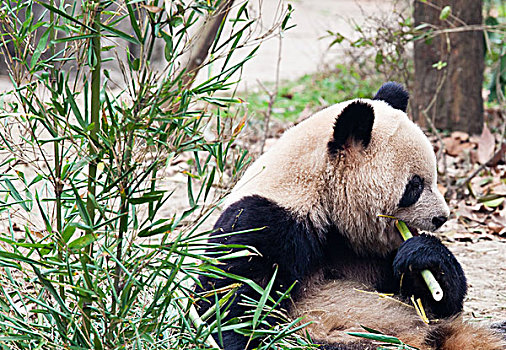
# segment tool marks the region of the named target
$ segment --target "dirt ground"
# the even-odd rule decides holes
[[[337,51],[327,51],[329,38],[319,39],[326,35],[326,30],[340,31],[344,33],[351,31],[348,22],[351,18],[358,22],[365,17],[359,6],[368,13],[387,12],[391,5],[389,1],[320,0],[317,7],[312,0],[297,0],[292,3],[295,10],[293,17],[294,28],[287,32],[282,41],[280,72],[281,79],[294,79],[302,74],[314,72],[327,65],[342,59]],[[466,317],[471,320],[480,321],[499,321],[506,320],[506,240],[498,237],[491,240],[481,240],[471,243],[449,242],[449,247],[461,262],[468,276],[469,291],[465,306]],[[279,40],[274,39],[265,43],[258,52],[255,58],[247,64],[243,73],[243,88],[248,89],[258,86],[258,81],[274,81],[277,63]],[[263,7],[266,19],[275,11],[276,4],[275,0],[264,0]],[[176,193],[177,205],[185,206],[186,202],[185,189],[181,188],[181,193]],[[10,85],[5,77],[0,80],[0,92],[8,89]],[[179,188],[184,187],[174,181],[173,186]]]
[[[506,241],[497,240],[495,241],[480,241],[472,243],[448,243],[450,249],[456,256],[462,265],[467,277],[469,290],[465,303],[465,314],[466,318],[472,321],[487,321],[496,322],[506,320],[506,265],[504,264],[506,256]]]

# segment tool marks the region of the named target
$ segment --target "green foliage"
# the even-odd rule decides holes
[[[368,332],[348,332],[349,335],[361,338],[372,340],[379,342],[386,344],[385,345],[377,347],[377,350],[386,350],[390,349],[405,350],[419,350],[418,348],[410,346],[406,344],[397,338],[393,336],[386,335],[379,331],[362,325],[361,327],[365,329]]]
[[[339,44],[349,62],[345,63],[362,76],[367,77],[378,77],[378,81],[389,81],[393,80],[402,82],[409,88],[412,80],[413,64],[410,49],[416,33],[410,11],[397,3],[392,12],[385,18],[378,15],[367,16],[363,24],[352,23],[354,35],[345,35],[341,33],[328,31],[330,38],[334,38],[329,47],[332,47]]]
[[[329,72],[310,75],[306,75],[294,81],[289,81],[281,83],[273,105],[272,114],[275,118],[294,122],[303,114],[309,115],[314,112],[327,106],[353,98],[370,98],[374,93],[379,82],[369,77],[363,77],[354,70],[342,65],[337,65],[336,69]],[[269,96],[263,92],[250,93],[246,98],[250,113],[257,114],[267,110],[269,100]]]
[[[452,10],[450,6],[447,6],[443,7],[440,13],[439,19],[441,20],[445,20],[448,19],[451,14]]]
[[[228,306],[212,295],[214,320],[206,324],[197,313],[193,303],[201,297],[191,291],[200,273],[231,277],[219,268],[220,260],[254,253],[247,247],[234,254],[224,255],[223,248],[206,243],[207,232],[201,226],[222,198],[216,188],[228,185],[248,162],[247,152],[233,144],[244,123],[238,120],[232,106],[241,105],[238,98],[218,95],[234,86],[242,66],[254,54],[256,47],[240,59],[230,60],[253,22],[246,9],[246,1],[230,20],[233,24],[230,32],[219,30],[202,65],[208,66],[222,56],[226,58],[219,71],[193,85],[194,73],[183,70],[181,59],[197,39],[190,33],[197,33],[206,16],[212,16],[223,1],[156,1],[147,5],[138,1],[102,2],[87,0],[77,2],[9,0],[0,4],[1,48],[6,58],[14,88],[0,97],[1,138],[0,213],[5,227],[0,234],[0,347],[4,349],[102,349],[131,348],[182,349],[215,347],[214,334],[220,341],[223,330],[232,329],[253,336],[266,335],[262,348],[287,345],[303,348],[311,345],[293,333],[302,327],[298,321],[266,326],[265,317],[279,301],[268,297],[268,292],[254,284],[259,299],[252,301],[252,317],[241,323],[237,320],[222,321]],[[187,203],[182,207],[176,204],[174,184],[164,179],[171,170],[185,177]],[[165,61],[156,69],[154,52],[156,47],[163,47]],[[233,276],[241,283],[255,284],[239,276]],[[106,64],[117,64],[111,72]]]
[[[346,37],[340,33],[328,31],[329,35],[333,40],[329,46],[341,44],[343,49],[352,60],[351,64],[364,76],[381,75],[387,80],[395,80],[403,82],[409,88],[411,84],[414,69],[412,53],[409,49],[415,40],[425,40],[429,43],[435,35],[446,35],[445,28],[439,28],[425,23],[415,26],[411,16],[412,10],[398,5],[394,9],[394,14],[398,19],[392,22],[392,13],[386,19],[379,17],[371,16],[366,18],[366,23],[361,26],[354,24],[355,35],[351,37]],[[486,50],[485,55],[485,75],[484,88],[489,92],[488,97],[489,102],[504,103],[506,91],[506,47],[504,43],[506,39],[506,5],[504,1],[498,0],[486,0],[484,4],[484,18],[483,29]],[[440,7],[439,20],[444,21],[452,19],[452,10],[450,6]],[[446,68],[447,62],[440,61],[433,64],[434,69],[440,70]],[[447,33],[452,33],[450,28]]]
[[[489,91],[488,102],[506,103],[506,47],[504,44],[506,40],[506,5],[503,1],[485,0],[485,16],[484,23],[492,29],[485,31],[485,39],[486,49],[485,62],[487,69],[485,77],[485,83]]]

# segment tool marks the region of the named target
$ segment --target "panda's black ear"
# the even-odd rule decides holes
[[[360,101],[355,101],[346,106],[336,120],[334,127],[333,136],[332,140],[328,144],[328,149],[330,154],[335,155],[338,151],[357,144],[361,145],[365,148],[369,145],[374,121],[374,112],[373,108],[370,104]]]
[[[384,101],[394,108],[406,112],[409,98],[409,94],[402,85],[396,82],[387,82],[382,85],[376,94],[373,99],[376,100],[380,100]]]

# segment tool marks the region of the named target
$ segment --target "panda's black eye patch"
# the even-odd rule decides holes
[[[419,199],[424,189],[424,181],[419,175],[414,175],[411,179],[406,185],[405,191],[399,203],[399,207],[408,207],[416,203]]]

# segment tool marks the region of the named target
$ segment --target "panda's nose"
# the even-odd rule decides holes
[[[448,218],[445,216],[437,216],[432,218],[432,222],[436,227],[436,229],[440,228],[447,220]]]

